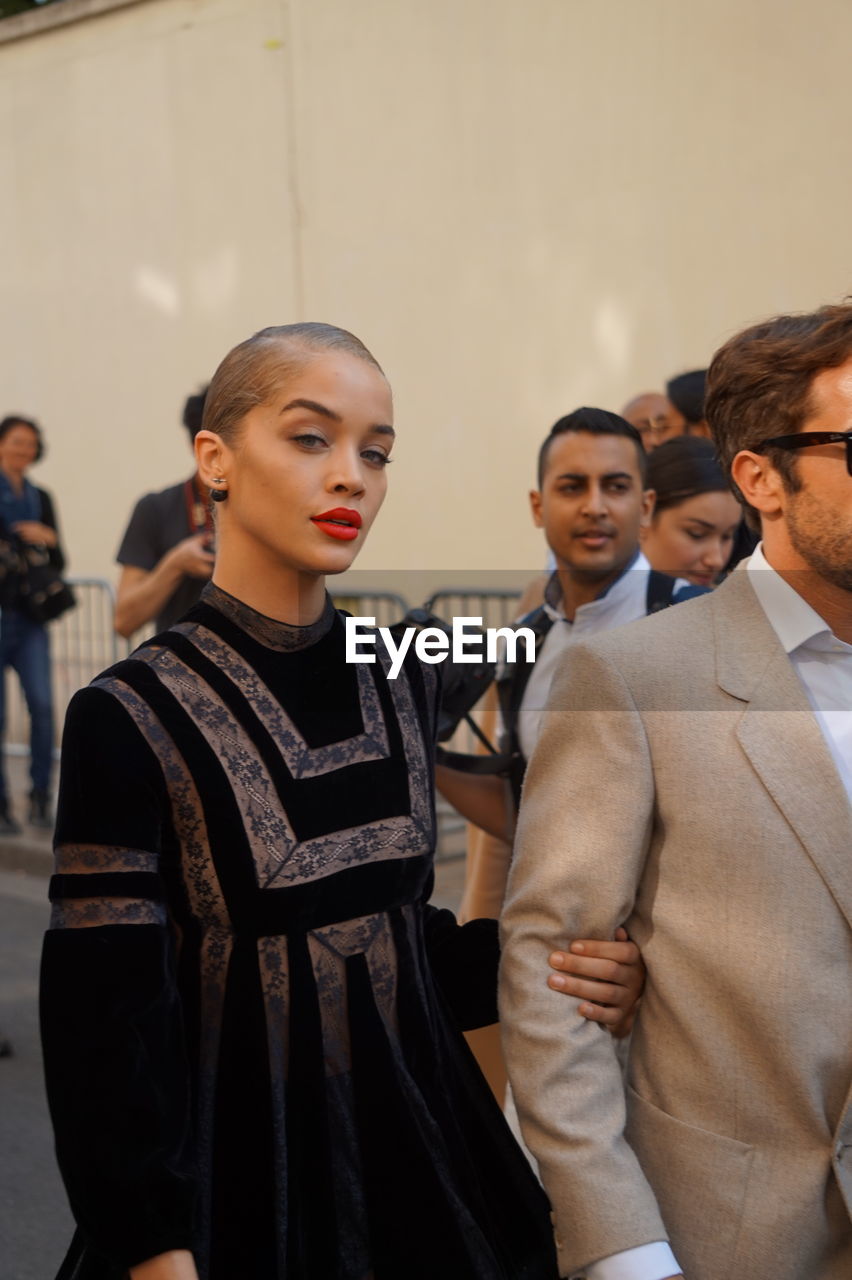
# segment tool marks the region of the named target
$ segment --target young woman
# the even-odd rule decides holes
[[[200,476],[217,502],[217,561],[212,583],[185,619],[77,694],[69,710],[63,753],[53,918],[44,949],[42,1011],[47,1080],[61,1166],[79,1229],[60,1277],[92,1280],[395,1280],[441,1276],[499,1280],[556,1280],[547,1203],[464,1046],[460,1029],[495,1021],[496,931],[492,921],[458,927],[451,913],[429,907],[434,839],[432,757],[438,669],[411,659],[393,682],[382,650],[375,666],[345,663],[343,624],[325,593],[324,576],[349,568],[382,503],[393,436],[391,393],[377,362],[354,336],[321,324],[264,330],[229,353],[213,379],[196,448]],[[631,1006],[637,968],[627,964],[611,989],[576,980],[573,993]],[[631,960],[630,944],[599,944],[595,954]]]
[[[14,669],[21,683],[31,721],[31,787],[27,820],[35,827],[52,828],[53,822],[50,799],[53,743],[53,718],[48,627],[28,616],[13,597],[5,601],[0,612],[0,727],[5,723],[4,677],[7,666]],[[37,487],[27,478],[30,467],[44,455],[42,432],[35,421],[12,414],[0,421],[0,534],[13,532],[25,543],[45,548],[51,565],[61,572],[65,564],[53,501],[47,491]],[[0,836],[18,834],[21,829],[11,810],[5,776],[0,767]]]
[[[647,485],[657,494],[650,526],[641,533],[642,548],[653,568],[701,586],[711,587],[729,561],[742,512],[716,459],[714,446],[709,440],[688,436],[681,436],[662,444],[649,455]]]

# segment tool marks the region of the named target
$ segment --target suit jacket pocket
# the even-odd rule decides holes
[[[704,1130],[670,1116],[628,1087],[628,1116],[626,1136],[656,1194],[675,1254],[688,1280],[728,1280],[734,1260],[754,1151],[753,1147],[739,1141]]]

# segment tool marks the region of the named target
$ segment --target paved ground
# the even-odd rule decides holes
[[[48,918],[47,882],[52,866],[49,834],[25,829],[21,837],[0,839],[0,1031],[13,1041],[14,1055],[0,1061],[0,1280],[52,1280],[72,1233],[71,1221],[54,1161],[50,1128],[44,1097],[37,1025],[37,976],[41,939]],[[458,857],[437,862],[434,902],[456,909],[463,885],[464,860]],[[9,763],[10,783],[19,820],[27,812],[23,795],[28,785],[23,760],[13,758]],[[452,847],[459,848],[459,834],[452,836]]]
[[[0,871],[0,1028],[14,1043],[14,1057],[0,1059],[0,1249],[3,1280],[49,1280],[54,1276],[71,1236],[71,1222],[53,1156],[52,1139],[43,1095],[41,1061],[38,1038],[36,1002],[38,960],[42,933],[48,916],[45,878],[20,872]]]

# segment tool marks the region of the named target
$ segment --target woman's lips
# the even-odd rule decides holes
[[[357,537],[362,521],[361,514],[357,510],[342,508],[336,508],[320,514],[311,518],[313,523],[323,532],[329,536],[341,540],[352,540]]]

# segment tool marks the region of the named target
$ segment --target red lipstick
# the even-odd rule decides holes
[[[342,540],[351,540],[355,538],[362,524],[362,517],[357,510],[343,508],[335,508],[311,518],[313,523],[329,536]]]

